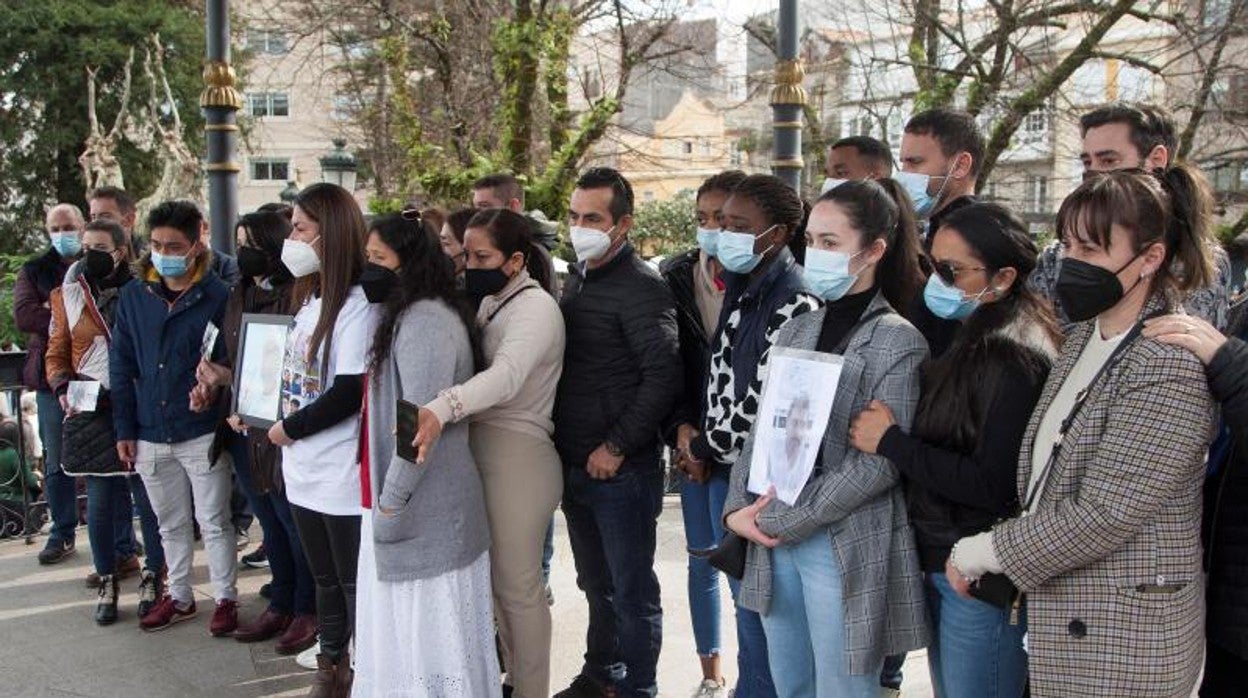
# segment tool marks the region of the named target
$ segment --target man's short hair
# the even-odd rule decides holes
[[[890,147],[884,141],[868,136],[850,136],[836,141],[830,146],[831,150],[847,147],[854,148],[861,157],[869,161],[872,165],[884,168],[889,173],[894,167],[894,160]]]
[[[87,222],[84,228],[84,234],[87,232],[105,232],[109,235],[115,247],[120,249],[128,247],[127,239],[125,231],[118,223],[107,220],[99,219]]]
[[[500,198],[504,206],[512,199],[517,199],[523,207],[525,200],[525,194],[523,186],[517,178],[511,174],[501,173],[482,177],[475,181],[472,187],[473,190],[490,189]]]
[[[624,216],[633,214],[634,206],[634,198],[632,186],[623,175],[613,168],[605,167],[599,167],[586,170],[576,182],[575,188],[582,189],[592,189],[609,188],[613,192],[609,208],[613,221],[617,222]]]
[[[193,202],[184,200],[172,200],[160,203],[149,212],[146,223],[149,234],[157,227],[167,227],[176,229],[183,233],[193,243],[200,239],[203,220],[203,215],[198,206]]]
[[[88,197],[88,201],[98,199],[109,199],[115,202],[123,215],[128,215],[136,211],[136,203],[134,198],[123,189],[113,186],[103,186],[92,190]]]
[[[1130,140],[1135,147],[1141,160],[1145,160],[1158,144],[1166,147],[1169,158],[1173,161],[1178,148],[1177,129],[1172,115],[1162,107],[1142,103],[1112,102],[1098,107],[1080,117],[1081,138],[1085,136],[1090,129],[1112,124],[1126,124],[1130,129]]]
[[[975,118],[967,112],[944,108],[934,108],[915,115],[908,121],[904,129],[905,133],[928,136],[934,138],[940,146],[942,153],[945,157],[952,157],[961,152],[967,152],[972,156],[971,176],[977,176],[981,169],[985,146],[984,139]]]

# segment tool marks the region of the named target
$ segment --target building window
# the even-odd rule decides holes
[[[682,148],[683,154],[687,155],[691,155],[693,152],[693,141],[683,141]]]
[[[742,152],[739,141],[733,141],[730,146],[730,164],[733,166],[741,166],[743,162]]]
[[[285,182],[290,180],[290,163],[289,159],[260,158],[251,160],[251,180],[256,181],[268,181]]]
[[[332,99],[332,109],[330,114],[330,118],[336,121],[348,121],[354,118],[359,110],[359,105],[356,98],[351,95],[335,95]]]
[[[1030,213],[1048,213],[1048,178],[1040,175],[1027,175],[1025,182],[1025,197],[1026,211]]]
[[[1205,0],[1203,4],[1203,23],[1205,27],[1219,27],[1224,26],[1229,18],[1233,0]]]
[[[290,115],[289,102],[289,95],[285,93],[247,93],[248,113],[253,117],[286,117]]]
[[[701,155],[708,157],[712,155],[712,149],[711,142],[709,138],[704,138],[700,140],[701,146]]]
[[[1248,191],[1248,162],[1240,160],[1241,161],[1226,161],[1212,165],[1208,170],[1212,180],[1214,189],[1218,194],[1233,194]]]
[[[1223,111],[1238,116],[1248,113],[1248,77],[1248,73],[1236,73],[1229,76],[1229,85],[1223,99]]]
[[[258,29],[247,31],[247,49],[255,54],[283,55],[289,52],[289,42],[286,33],[277,30]]]
[[[651,190],[647,190],[643,192],[643,202],[648,203],[655,201],[655,193]]]

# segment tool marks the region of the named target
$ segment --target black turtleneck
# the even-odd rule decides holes
[[[820,352],[830,353],[834,352],[848,333],[859,320],[877,293],[875,287],[859,293],[845,296],[838,300],[826,303],[825,314],[816,348]]]

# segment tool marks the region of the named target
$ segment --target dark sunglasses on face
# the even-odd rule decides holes
[[[400,211],[400,216],[405,220],[418,222],[422,220],[422,217],[420,209],[414,208],[407,208]]]
[[[935,272],[947,285],[951,286],[955,285],[957,275],[965,272],[976,271],[987,271],[986,267],[957,267],[946,261],[933,262],[933,268]]]

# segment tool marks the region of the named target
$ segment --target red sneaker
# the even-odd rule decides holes
[[[238,605],[234,599],[224,599],[217,602],[209,627],[210,634],[215,637],[221,637],[233,633],[238,627],[237,609]]]
[[[140,625],[143,630],[150,632],[162,630],[176,623],[193,618],[196,614],[196,607],[194,601],[184,608],[179,608],[177,602],[170,596],[166,595],[141,619]]]

